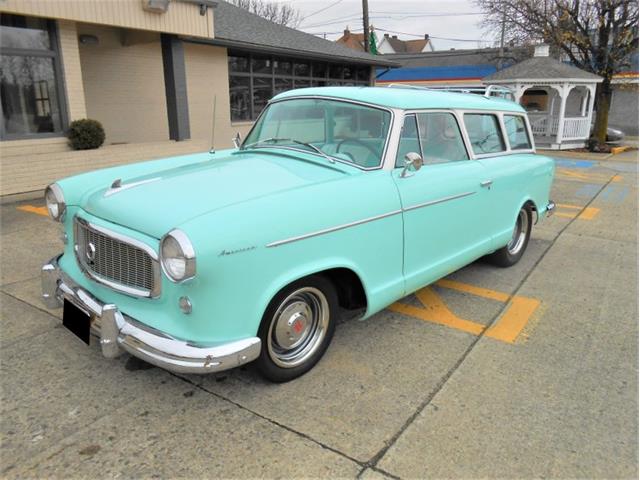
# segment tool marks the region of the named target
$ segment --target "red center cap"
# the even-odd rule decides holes
[[[298,319],[295,320],[292,326],[294,331],[296,334],[300,334],[304,327],[302,320],[298,318]]]

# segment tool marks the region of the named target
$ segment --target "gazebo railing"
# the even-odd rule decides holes
[[[589,137],[590,131],[589,117],[569,117],[564,119],[563,139],[585,139]]]
[[[559,118],[556,116],[549,117],[546,113],[530,113],[528,115],[530,119],[532,131],[537,136],[554,136],[558,134]],[[590,131],[589,117],[566,117],[564,120],[564,126],[562,140],[566,140],[585,139],[589,137]],[[549,129],[549,121],[552,122]]]

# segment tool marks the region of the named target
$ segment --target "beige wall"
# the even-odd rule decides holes
[[[64,74],[64,84],[66,88],[66,94],[68,106],[69,120],[71,121],[88,117],[87,116],[81,66],[77,35],[76,23],[69,21],[58,21],[58,30],[60,42],[61,57]]]
[[[239,131],[243,136],[247,133],[252,123],[245,122],[236,124],[231,123],[230,116],[227,49],[222,47],[185,43],[184,47],[191,134],[192,139],[210,141],[212,134],[212,125],[214,98],[215,96],[216,103],[215,148],[228,148],[232,146],[232,137]]]
[[[78,33],[95,35],[98,39],[98,45],[80,45],[80,57],[86,104],[87,117],[101,121],[105,129],[107,144],[163,141],[169,138],[162,58],[159,34],[139,32],[126,32],[117,28],[78,24]]]
[[[187,35],[198,37],[213,38],[214,16],[213,9],[209,8],[206,15],[200,15],[199,5],[191,3],[186,3],[174,0],[170,2],[167,13],[155,13],[142,10],[143,0],[0,0],[0,10],[6,12],[43,17],[78,21],[103,25],[110,25],[152,31]]]

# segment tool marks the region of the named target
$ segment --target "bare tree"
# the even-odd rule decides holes
[[[293,28],[296,28],[300,23],[302,19],[299,11],[289,5],[282,3],[277,3],[264,0],[226,0],[231,3],[275,23]]]
[[[475,0],[485,14],[484,26],[489,30],[499,32],[504,28],[505,39],[519,45],[525,45],[540,41],[544,41],[563,54],[574,64],[580,68],[604,77],[603,82],[598,85],[596,93],[597,111],[594,134],[599,144],[605,143],[609,109],[611,103],[612,91],[611,83],[613,76],[627,66],[630,54],[638,48],[638,0]]]

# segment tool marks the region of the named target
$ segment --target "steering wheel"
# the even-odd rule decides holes
[[[340,141],[336,147],[336,153],[339,153],[342,145],[347,142],[350,142],[358,144],[364,147],[372,153],[374,157],[378,157],[379,153],[372,147],[361,140],[356,138],[346,138],[341,141]]]

